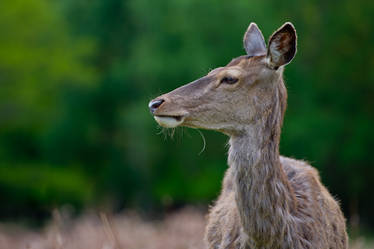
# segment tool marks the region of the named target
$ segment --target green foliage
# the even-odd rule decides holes
[[[16,203],[18,207],[25,207],[31,203],[46,209],[45,211],[51,210],[54,207],[65,204],[69,202],[77,206],[92,201],[93,195],[93,187],[91,182],[86,175],[81,172],[67,168],[59,168],[49,165],[42,165],[25,164],[21,165],[1,165],[0,170],[0,185],[1,197],[3,205],[2,209],[11,209],[14,203],[9,203],[5,197],[12,196],[12,200]]]
[[[309,161],[320,170],[322,178],[332,192],[340,199],[347,214],[358,212],[369,222],[374,223],[370,215],[374,202],[368,197],[374,177],[370,150],[373,146],[374,66],[373,3],[362,0],[343,0],[338,3],[323,1],[255,1],[183,0],[179,1],[119,0],[68,1],[56,2],[45,0],[16,1],[4,0],[0,12],[0,85],[0,161],[0,191],[9,208],[0,207],[0,214],[11,215],[11,207],[21,210],[27,206],[26,199],[36,203],[31,208],[36,211],[45,210],[54,205],[71,203],[78,207],[108,202],[116,209],[132,206],[150,209],[190,203],[209,203],[219,193],[220,185],[226,165],[226,137],[214,132],[203,132],[208,143],[205,151],[199,154],[203,144],[201,137],[195,130],[177,129],[173,139],[164,139],[147,109],[148,101],[159,94],[191,81],[207,73],[210,69],[227,64],[234,57],[244,54],[241,42],[243,34],[249,23],[255,21],[267,37],[285,21],[293,21],[298,31],[298,52],[295,59],[287,68],[285,75],[289,93],[289,107],[286,116],[281,145],[282,154]],[[33,177],[49,180],[30,182]]]
[[[56,14],[50,3],[45,0],[37,0],[25,1],[19,0],[13,1],[3,0],[0,18],[0,29],[2,33],[0,40],[0,66],[2,74],[1,85],[1,99],[0,106],[3,111],[14,112],[10,116],[11,122],[18,118],[21,123],[33,118],[27,116],[31,114],[39,115],[40,110],[48,109],[49,105],[54,104],[59,91],[68,82],[74,82],[74,84],[88,84],[94,79],[88,63],[82,63],[82,59],[92,52],[94,41],[74,39],[70,36],[66,22],[61,16]],[[39,108],[33,111],[33,107]]]

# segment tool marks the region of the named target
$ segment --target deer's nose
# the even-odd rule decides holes
[[[157,109],[164,101],[163,99],[157,99],[159,100],[154,100],[149,103],[149,105],[148,105],[151,112],[152,113],[154,113]]]

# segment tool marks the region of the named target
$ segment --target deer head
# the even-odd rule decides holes
[[[267,48],[263,35],[255,23],[251,23],[244,36],[244,47],[247,54],[234,59],[225,66],[214,69],[205,76],[190,83],[158,97],[149,103],[150,110],[158,124],[164,127],[171,128],[179,126],[217,130],[229,135],[233,135],[241,132],[258,121],[263,120],[272,112],[279,112],[282,120],[286,104],[286,93],[282,78],[283,66],[289,63],[293,58],[296,52],[296,31],[291,23],[286,23],[271,36]]]

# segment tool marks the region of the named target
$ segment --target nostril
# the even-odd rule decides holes
[[[161,99],[162,100],[156,100],[151,103],[151,108],[156,109],[165,101]]]
[[[160,100],[155,100],[150,102],[149,105],[150,110],[153,114],[156,110],[164,101],[163,99],[162,99],[158,99]]]

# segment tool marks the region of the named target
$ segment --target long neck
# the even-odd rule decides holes
[[[283,117],[283,111],[280,103],[274,103],[266,117],[263,117],[247,128],[245,132],[237,136],[231,136],[230,141],[229,160],[229,164],[233,169],[235,179],[236,193],[236,201],[244,232],[258,245],[268,243],[269,238],[279,238],[285,235],[287,219],[296,207],[296,203],[293,191],[280,164],[279,149],[280,130]]]

